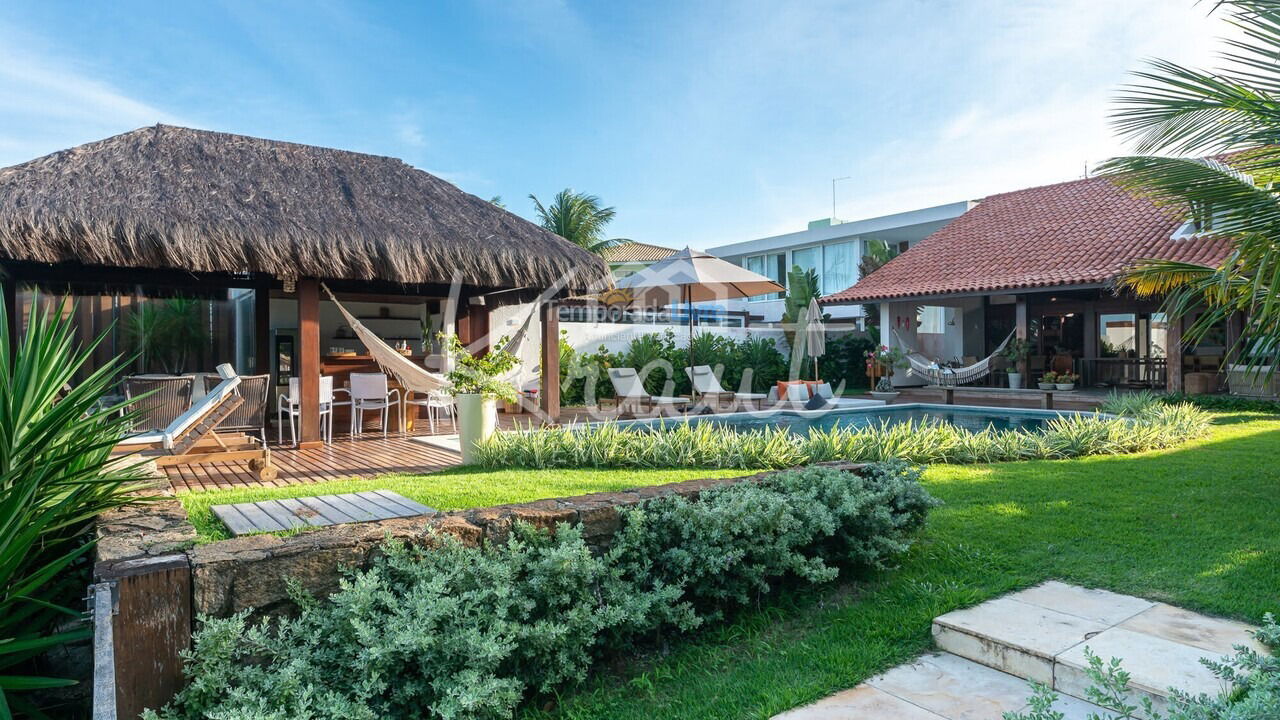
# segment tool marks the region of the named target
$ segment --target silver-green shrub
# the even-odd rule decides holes
[[[1035,459],[1062,459],[1094,455],[1131,453],[1167,448],[1206,434],[1212,420],[1208,413],[1188,403],[1169,405],[1154,400],[1127,408],[1126,416],[1092,415],[1064,415],[1050,420],[1042,431],[987,429],[973,432],[941,421],[911,421],[862,427],[837,426],[827,430],[812,429],[802,437],[779,427],[742,431],[706,423],[674,422],[654,428],[625,428],[615,423],[498,433],[478,447],[479,464],[486,467],[762,468],[775,469],[833,460],[868,462],[899,458],[918,463],[970,464]]]
[[[869,467],[860,475],[823,467],[801,470],[703,492],[696,502],[673,496],[655,499],[623,512],[623,525],[607,553],[593,555],[576,527],[561,524],[553,535],[519,524],[506,544],[480,549],[466,547],[450,536],[436,536],[428,549],[391,542],[368,569],[349,571],[337,593],[323,600],[292,590],[300,609],[296,617],[250,624],[244,614],[225,619],[204,618],[184,669],[190,681],[171,704],[148,718],[371,720],[375,718],[433,718],[456,720],[509,718],[523,699],[584,677],[595,658],[651,636],[690,630],[778,589],[782,583],[825,583],[845,570],[886,567],[909,546],[934,501],[919,485],[920,468],[896,462]]]

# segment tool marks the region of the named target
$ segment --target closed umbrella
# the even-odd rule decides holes
[[[679,288],[681,303],[686,305],[688,313],[689,337],[689,366],[694,368],[693,345],[693,303],[734,298],[741,298],[786,291],[782,285],[766,277],[703,252],[687,248],[617,282],[617,287],[632,289],[637,300],[657,299],[665,303],[671,300],[670,289]]]
[[[824,355],[826,347],[825,340],[825,326],[822,319],[822,313],[816,298],[812,298],[806,312],[806,322],[803,329],[803,339],[807,354],[813,358],[814,368],[814,380],[819,379],[818,370],[818,358]]]

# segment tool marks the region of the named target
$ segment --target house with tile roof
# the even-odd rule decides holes
[[[614,279],[618,280],[641,270],[676,253],[676,249],[628,240],[606,249],[601,254],[613,273]]]
[[[1031,383],[1047,370],[1078,372],[1085,387],[1139,386],[1181,389],[1184,371],[1218,373],[1235,328],[1228,327],[1196,347],[1181,347],[1182,328],[1161,313],[1158,300],[1142,300],[1113,289],[1114,280],[1128,267],[1142,259],[1168,259],[1215,265],[1228,253],[1228,242],[1186,232],[1185,216],[1128,193],[1105,178],[1094,177],[989,196],[950,223],[851,286],[821,299],[828,306],[875,304],[879,307],[882,342],[927,355],[942,363],[968,364],[992,353],[1010,333],[1028,340],[1032,346],[1023,370]],[[899,371],[893,380],[900,386],[923,385],[921,379]],[[984,382],[1004,384],[1004,373],[989,375]]]

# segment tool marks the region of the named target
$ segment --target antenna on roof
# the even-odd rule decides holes
[[[832,181],[832,205],[831,224],[839,224],[836,214],[836,185],[838,181],[852,179],[851,176],[843,176],[845,177],[833,178]]]

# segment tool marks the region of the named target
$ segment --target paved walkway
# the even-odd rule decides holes
[[[1131,676],[1130,686],[1135,698],[1149,696],[1162,713],[1170,686],[1195,693],[1216,694],[1226,689],[1198,660],[1203,657],[1214,659],[1233,654],[1234,644],[1263,648],[1250,637],[1252,627],[1236,622],[1214,618],[1139,598],[1052,581],[1030,589],[938,617],[932,631],[941,652],[929,654],[816,703],[776,716],[780,720],[999,720],[1005,711],[1025,711],[1031,691],[1028,679],[1050,684],[1061,697],[1057,709],[1069,720],[1082,720],[1103,710],[1081,699],[1088,685],[1084,652],[1087,647],[1105,661],[1118,656]]]

